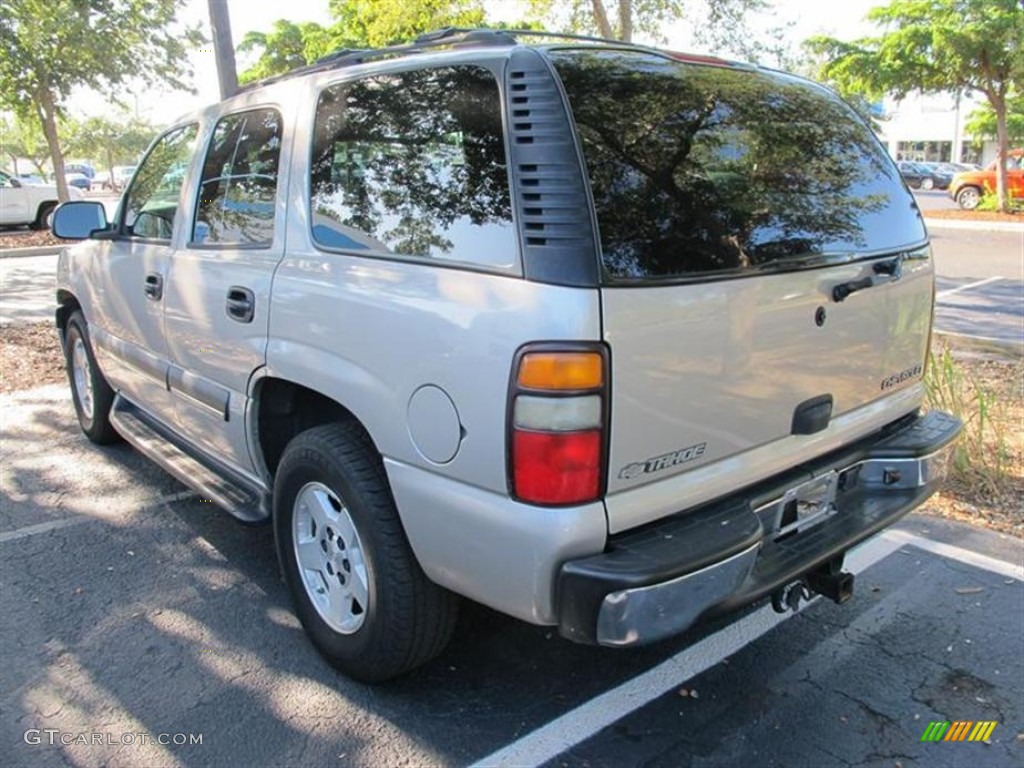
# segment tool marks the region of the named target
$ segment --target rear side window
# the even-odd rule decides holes
[[[572,50],[551,53],[565,87],[580,138],[594,196],[606,275],[619,280],[665,280],[808,266],[822,260],[897,249],[924,241],[926,232],[894,165],[867,128],[839,98],[796,78],[748,69],[686,64],[664,57],[636,52]]]
[[[312,236],[318,245],[367,255],[424,258],[466,263],[487,268],[506,268],[515,264],[517,250],[512,218],[498,85],[492,73],[478,66],[459,66],[377,76],[326,88],[318,100],[312,154],[311,195]]]
[[[275,205],[281,137],[281,117],[275,109],[260,109],[224,117],[216,125],[203,167],[193,234],[193,245],[269,246],[273,241]]]

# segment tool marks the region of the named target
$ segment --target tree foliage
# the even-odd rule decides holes
[[[965,125],[966,131],[978,141],[985,140],[997,141],[998,137],[996,116],[990,104],[986,104],[971,113]],[[1019,146],[1024,145],[1024,94],[1016,93],[1007,97],[1007,112],[1006,121],[1008,142],[1010,146]]]
[[[39,122],[48,145],[61,199],[67,199],[67,187],[63,171],[63,156],[57,121],[70,94],[79,87],[111,91],[131,80],[144,81],[149,88],[162,83],[174,88],[188,89],[189,68],[186,55],[205,40],[197,28],[175,26],[181,0],[0,0],[0,105],[13,110],[23,119],[33,118]]]
[[[298,24],[285,20],[276,21],[269,33],[249,32],[238,47],[240,52],[258,55],[255,63],[240,75],[240,82],[250,82],[286,72],[313,62],[334,50],[376,47],[408,41],[422,33],[446,27],[478,27],[486,25],[482,0],[377,0],[371,3],[358,0],[331,0],[329,7],[335,22],[328,26],[310,22]]]
[[[763,0],[530,0],[530,7],[537,17],[557,28],[565,28],[569,31],[598,35],[607,38],[630,41],[638,34],[659,42],[664,40],[664,26],[683,18],[692,19],[698,41],[719,49],[728,42],[732,50],[745,53],[744,38],[750,37],[744,21],[749,12],[766,9],[768,3]]]
[[[1008,101],[1012,93],[1024,89],[1024,10],[1018,0],[894,0],[887,5],[871,9],[867,18],[883,28],[880,35],[848,42],[826,37],[811,38],[808,47],[825,60],[820,72],[822,78],[869,97],[877,97],[887,94],[900,98],[913,91],[928,93],[976,91],[984,95],[993,113],[1000,156],[1004,158],[1008,147]],[[997,180],[997,196],[1000,209],[1005,209],[1006,172],[1001,162]]]
[[[16,176],[24,171],[18,165],[19,159],[27,159],[34,165],[36,170],[41,176],[45,176],[44,167],[49,155],[49,150],[39,125],[33,120],[24,120],[12,115],[12,118],[0,117],[0,156],[9,161],[11,169]]]
[[[66,130],[65,149],[75,154],[94,158],[102,162],[104,169],[110,172],[110,178],[114,180],[113,170],[115,165],[135,165],[156,134],[156,129],[148,123],[138,119],[122,116],[119,120],[108,117],[90,117],[85,120],[71,122]]]

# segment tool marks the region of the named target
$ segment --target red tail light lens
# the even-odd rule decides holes
[[[565,433],[516,431],[513,436],[514,482],[516,494],[523,501],[545,504],[565,504],[586,502],[595,499],[600,492],[602,440],[600,430]]]

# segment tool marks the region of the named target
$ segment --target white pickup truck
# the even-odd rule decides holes
[[[56,186],[29,184],[3,171],[0,171],[0,225],[6,226],[27,224],[36,229],[42,229],[47,227],[51,215],[58,204],[59,200]],[[82,200],[81,190],[69,188],[70,200]]]

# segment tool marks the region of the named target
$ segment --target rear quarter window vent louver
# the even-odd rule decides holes
[[[508,120],[515,205],[522,235],[525,275],[528,279],[570,285],[597,285],[598,272],[596,244],[583,174],[574,139],[572,123],[553,71],[537,51],[520,48],[512,53],[506,77]]]

